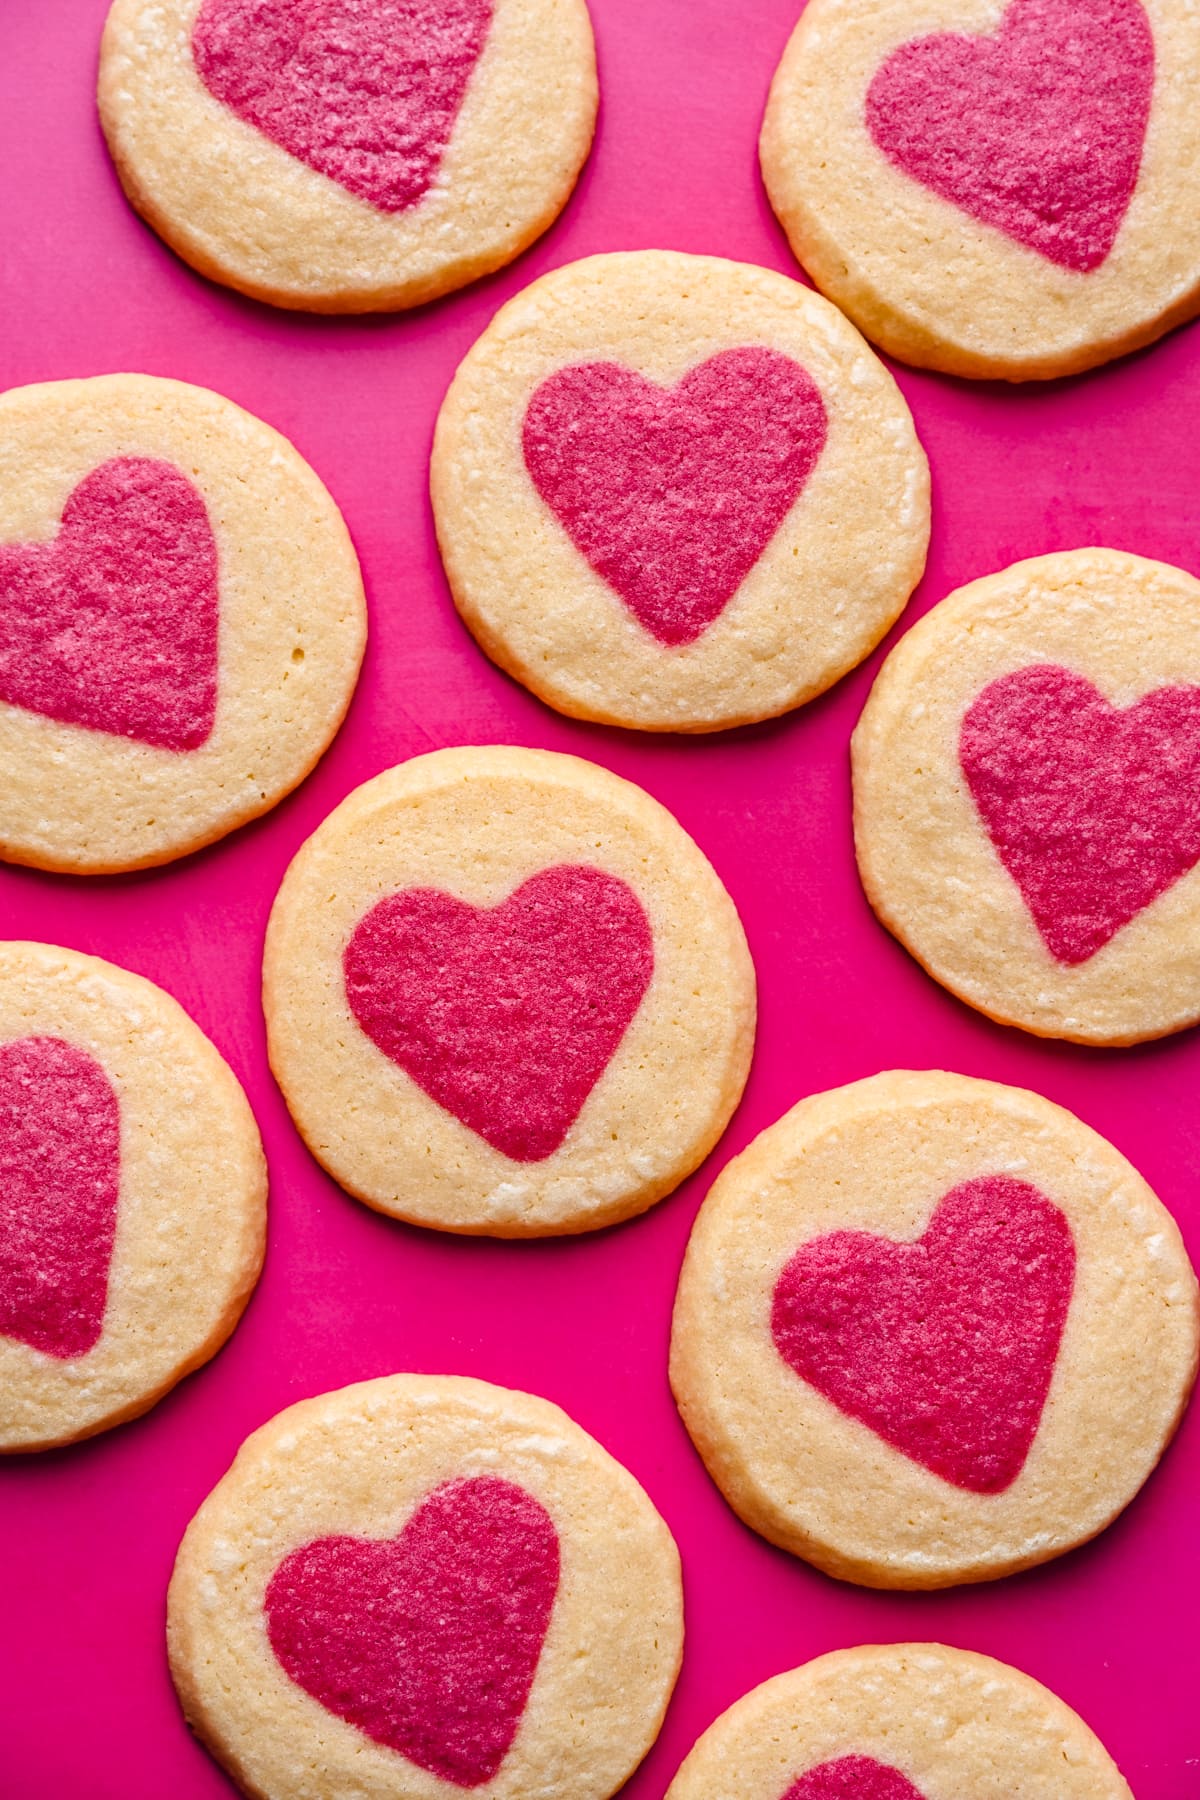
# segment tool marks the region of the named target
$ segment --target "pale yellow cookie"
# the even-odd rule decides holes
[[[714,1146],[736,1105],[747,1077],[756,1018],[753,968],[736,910],[710,864],[668,812],[634,785],[577,758],[518,748],[450,749],[413,759],[360,787],[327,819],[295,858],[276,899],[266,937],[264,997],[271,1062],[298,1127],[315,1155],[344,1188],[380,1211],[445,1230],[518,1237],[583,1231],[640,1213],[678,1185]]]
[[[233,1331],[258,1277],[264,1253],[267,1174],[257,1128],[241,1086],[210,1042],[176,1002],[146,979],[98,959],[40,943],[0,944],[0,1451],[31,1451],[73,1442],[138,1415],[216,1352]]]
[[[1139,1491],[1175,1430],[1196,1378],[1198,1325],[1197,1284],[1175,1222],[1125,1158],[1071,1114],[1032,1093],[951,1074],[891,1072],[803,1101],[726,1167],[703,1205],[692,1234],[675,1303],[670,1380],[688,1430],[729,1503],[754,1530],[832,1574],[871,1587],[923,1589],[992,1579],[1055,1557],[1099,1533]]]
[[[897,617],[923,572],[931,516],[928,467],[905,402],[888,372],[838,311],[798,283],[768,270],[707,257],[645,251],[593,257],[546,275],[504,307],[465,359],[444,402],[435,436],[430,482],[440,545],[455,603],[488,656],[552,706],[574,716],[648,730],[707,731],[773,716],[812,699],[865,657]]]
[[[667,1793],[671,1800],[853,1800],[1133,1800],[1130,1789],[1097,1737],[1071,1708],[1032,1678],[990,1657],[937,1644],[917,1643],[861,1647],[834,1652],[762,1684],[719,1717],[691,1751]]]
[[[876,0],[809,0],[774,78],[761,136],[762,167],[771,201],[805,270],[874,342],[904,361],[972,377],[1046,378],[1088,368],[1153,340],[1200,309],[1200,116],[1193,102],[1196,20],[1189,0]]]
[[[1091,548],[1024,561],[954,592],[906,635],[884,664],[853,737],[856,849],[865,890],[879,917],[938,981],[991,1017],[1040,1035],[1115,1046],[1164,1035],[1200,1019],[1200,582],[1178,569],[1115,551]]]
[[[331,741],[349,705],[365,644],[365,602],[357,559],[339,511],[317,476],[284,438],[231,402],[207,390],[153,377],[125,374],[17,388],[0,397],[0,858],[73,873],[101,873],[160,864],[203,846],[269,809],[304,778]]]
[[[455,1789],[481,1792],[490,1800],[526,1800],[535,1795],[607,1800],[632,1772],[657,1735],[680,1665],[683,1631],[679,1557],[669,1530],[633,1477],[558,1408],[541,1399],[461,1378],[396,1374],[295,1404],[251,1436],[187,1530],[170,1584],[168,1638],[172,1672],[188,1721],[245,1791],[261,1800],[442,1800]]]
[[[585,0],[253,0],[114,0],[102,43],[99,85],[100,118],[123,186],[131,202],[173,249],[202,274],[274,305],[318,312],[348,313],[412,308],[505,265],[551,225],[566,202],[590,148],[598,102],[594,46]]]

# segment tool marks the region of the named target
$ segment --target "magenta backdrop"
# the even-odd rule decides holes
[[[183,1727],[164,1666],[162,1606],[173,1555],[187,1521],[250,1430],[299,1397],[397,1369],[467,1373],[552,1397],[635,1472],[670,1522],[684,1555],[689,1638],[683,1675],[661,1739],[625,1795],[658,1800],[697,1733],[749,1687],[818,1653],[861,1642],[932,1638],[1006,1658],[1054,1688],[1100,1730],[1141,1800],[1192,1800],[1200,1793],[1195,1512],[1200,1436],[1196,1412],[1140,1500],[1098,1543],[1045,1569],[986,1588],[926,1597],[879,1595],[831,1582],[743,1529],[710,1484],[677,1419],[665,1377],[670,1302],[691,1219],[720,1164],[803,1095],[895,1066],[947,1068],[1036,1088],[1105,1132],[1146,1173],[1199,1252],[1200,1041],[1194,1033],[1135,1051],[1097,1052],[1040,1042],[989,1024],[940,991],[874,922],[855,879],[846,744],[880,657],[788,720],[701,741],[624,734],[560,719],[491,668],[456,619],[439,566],[425,488],[435,411],[458,361],[501,303],[544,270],[596,251],[652,246],[719,254],[796,272],[760,189],[754,144],[768,81],[797,11],[797,0],[593,0],[604,98],[598,142],[576,197],[555,231],[507,273],[418,314],[353,323],[279,314],[206,284],[177,262],[124,204],[94,119],[93,69],[106,0],[0,0],[1,384],[137,369],[215,387],[291,436],[341,502],[361,555],[371,604],[372,643],[348,724],[312,779],[265,820],[169,870],[95,882],[0,870],[0,931],[93,951],[157,980],[192,1012],[245,1082],[265,1137],[273,1179],[270,1248],[262,1285],[228,1348],[141,1421],[71,1450],[0,1465],[0,1793],[4,1800],[218,1800],[230,1787]],[[760,976],[761,1028],[747,1097],[717,1153],[686,1187],[639,1222],[572,1243],[512,1245],[438,1237],[379,1218],[340,1193],[303,1150],[268,1074],[258,998],[260,947],[270,902],[291,854],[350,788],[400,759],[443,745],[497,741],[571,750],[637,781],[672,809],[711,857],[741,909]],[[935,471],[935,530],[929,572],[904,624],[956,585],[1025,555],[1099,542],[1200,569],[1194,518],[1200,469],[1200,336],[1193,330],[1095,376],[1021,392],[899,372]]]

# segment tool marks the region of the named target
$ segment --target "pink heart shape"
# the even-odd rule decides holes
[[[564,367],[541,383],[529,403],[523,426],[523,455],[535,487],[592,568],[613,588],[646,630],[667,646],[691,643],[719,616],[749,574],[805,487],[824,447],[828,422],[822,396],[808,372],[786,355],[759,346],[722,352],[690,371],[674,388],[663,389],[631,369],[607,362]]]
[[[497,1477],[452,1480],[429,1494],[395,1539],[380,1542],[341,1536],[317,1539],[287,1556],[271,1577],[264,1599],[272,1651],[289,1677],[326,1708],[419,1767],[463,1788],[478,1786],[494,1777],[512,1745],[525,1709],[557,1593],[561,1561],[557,1531],[543,1506],[522,1488]]]
[[[218,640],[217,551],[204,501],[192,483],[172,465],[148,458],[122,457],[105,462],[80,482],[66,501],[58,537],[47,543],[0,545],[0,700],[58,720],[178,752],[199,748],[212,733],[216,703]]]
[[[492,0],[204,0],[193,29],[193,58],[208,91],[289,154],[385,213],[398,213],[419,205],[435,180],[492,19]]]
[[[859,1231],[838,1230],[805,1243],[789,1260],[775,1287],[771,1327],[777,1350],[790,1367],[840,1409],[949,1483],[978,1493],[999,1493],[1018,1477],[1034,1440],[1051,1381],[1074,1283],[1075,1249],[1065,1215],[1028,1182],[993,1174],[962,1183],[942,1198],[922,1238],[907,1244]]]
[[[869,1757],[850,1755],[824,1763],[807,1772],[783,1795],[783,1800],[925,1800],[919,1790],[898,1770]]]
[[[410,889],[380,901],[357,925],[344,956],[345,993],[363,1031],[438,1104],[514,1161],[540,1161],[557,1150],[627,1030],[649,985],[654,965],[652,934],[644,909],[628,884],[593,867],[560,865],[535,874],[497,907],[481,910],[437,889]]]
[[[911,40],[892,53],[875,73],[866,98],[866,124],[875,143],[903,172],[967,213],[1065,268],[1087,273],[1104,263],[1112,248],[1137,182],[1154,86],[1155,44],[1141,0],[1012,0],[995,35],[938,34]]]
[[[1067,966],[1083,962],[1200,860],[1200,688],[1163,687],[1124,709],[1113,708],[1086,679],[1054,665],[1034,665],[992,682],[982,690],[964,717],[959,744],[960,762],[975,805],[1000,858],[1017,885],[1051,955]]]
[[[120,1112],[116,1094],[102,1067],[86,1052],[56,1037],[28,1037],[0,1045],[0,1332],[55,1358],[80,1357],[93,1348],[102,1332],[115,1231],[120,1171]]]

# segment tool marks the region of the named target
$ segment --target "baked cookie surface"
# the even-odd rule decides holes
[[[455,603],[488,656],[552,706],[575,716],[650,730],[706,731],[776,715],[817,695],[864,658],[898,616],[923,571],[929,532],[929,470],[903,398],[881,363],[836,309],[784,275],[714,258],[647,250],[594,257],[547,274],[503,307],[461,365],[438,416],[430,481],[440,545]]]
[[[275,305],[312,311],[355,312],[413,307],[503,266],[550,226],[568,198],[590,147],[598,101],[592,32],[584,0],[114,0],[103,38],[99,84],[100,117],[128,199],[169,245],[201,273]]]
[[[748,1072],[755,1018],[753,970],[737,913],[714,871],[669,813],[632,784],[579,759],[523,748],[443,750],[405,763],[359,788],[325,821],[292,863],[273,908],[266,943],[263,992],[272,1065],[299,1129],[317,1158],[345,1188],[380,1211],[443,1230],[532,1237],[589,1229],[640,1213],[680,1183],[714,1145],[738,1101]]]
[[[138,1415],[217,1351],[234,1329],[258,1277],[265,1243],[266,1169],[256,1125],[241,1087],[212,1044],[172,998],[140,976],[73,951],[30,942],[0,944],[0,1451],[35,1450],[72,1442]]]
[[[669,1531],[636,1481],[566,1415],[546,1401],[465,1378],[398,1375],[353,1386],[291,1407],[251,1436],[187,1530],[169,1591],[168,1640],[173,1675],[189,1722],[246,1791],[267,1800],[317,1800],[351,1791],[365,1800],[438,1800],[454,1787],[506,1800],[542,1793],[606,1800],[625,1780],[656,1738],[680,1665],[683,1629],[679,1558]]]
[[[1017,1800],[1132,1800],[1128,1785],[1096,1736],[1072,1709],[1034,1679],[990,1657],[935,1644],[866,1646],[835,1652],[764,1683],[727,1710],[700,1739],[668,1789],[667,1800],[799,1800]]]
[[[886,0],[867,9],[851,0],[809,0],[774,79],[762,131],[762,167],[771,201],[804,268],[874,342],[904,361],[974,377],[1044,378],[1084,369],[1151,341],[1200,308],[1200,122],[1188,96],[1194,59],[1194,20],[1188,0]]]
[[[1200,870],[1200,583],[1181,570],[1119,552],[1092,548],[1033,559],[967,585],[936,606],[893,651],[880,672],[853,738],[856,849],[864,887],[878,916],[936,980],[990,1017],[1041,1035],[1117,1046],[1163,1035],[1200,1019]]]
[[[919,1589],[992,1579],[1049,1559],[1095,1536],[1137,1493],[1175,1430],[1196,1378],[1197,1284],[1175,1223],[1132,1166],[1074,1116],[1031,1093],[945,1073],[892,1072],[803,1101],[725,1168],[700,1211],[684,1263],[673,1321],[670,1379],[687,1428],[727,1500],[753,1529],[832,1574],[864,1585]]]
[[[102,873],[163,863],[213,841],[272,807],[306,775],[330,743],[351,701],[365,642],[365,601],[357,560],[340,512],[314,472],[280,434],[215,393],[153,376],[116,375],[12,389],[0,400],[0,857],[72,873]]]

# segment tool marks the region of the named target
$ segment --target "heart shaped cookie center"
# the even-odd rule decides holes
[[[193,56],[200,78],[217,99],[295,158],[383,213],[396,214],[417,207],[435,183],[471,78],[484,47],[492,20],[493,0],[204,0],[193,27]]]
[[[1030,1184],[1004,1175],[987,1175],[957,1186],[940,1201],[924,1234],[914,1242],[898,1242],[861,1231],[838,1230],[805,1243],[785,1265],[774,1291],[771,1324],[775,1345],[788,1365],[843,1412],[864,1424],[905,1455],[960,1488],[983,1494],[1000,1493],[1018,1477],[1033,1444],[1051,1382],[1074,1285],[1075,1247],[1069,1224],[1061,1210]]]
[[[983,689],[964,716],[959,743],[960,762],[972,797],[998,856],[1015,882],[1050,953],[1068,967],[1085,961],[1200,861],[1200,688],[1164,686],[1124,709],[1114,707],[1084,678],[1055,665],[1035,665],[1000,678]]]
[[[899,1770],[867,1756],[849,1755],[826,1762],[807,1772],[787,1792],[781,1800],[925,1800],[924,1796]]]
[[[653,940],[646,913],[633,890],[617,877],[588,866],[560,865],[536,873],[496,908],[478,908],[437,889],[408,889],[380,901],[358,924],[344,954],[345,989],[352,1013],[367,1037],[435,1101],[504,1155],[519,1162],[539,1161],[555,1153],[617,1049],[646,993],[654,968]]]
[[[936,34],[905,42],[877,70],[866,97],[866,125],[876,145],[905,174],[967,213],[1065,269],[1085,273],[1099,268],[1112,249],[1137,183],[1154,88],[1155,44],[1142,0],[1012,0],[995,35]]]
[[[0,544],[0,700],[63,722],[179,752],[197,749],[209,739],[215,720],[218,660],[218,571],[216,546],[204,500],[191,481],[172,465],[150,458],[122,457],[106,461],[79,483],[65,503],[59,534],[48,543]]]
[[[265,1611],[271,1648],[287,1675],[329,1711],[440,1779],[470,1789],[494,1778],[516,1737],[539,1662],[559,1584],[560,1552],[557,1531],[545,1508],[524,1489],[497,1477],[452,1480],[430,1493],[396,1538],[382,1542],[343,1536],[319,1538],[294,1551],[276,1569],[266,1590]]]
[[[717,619],[740,588],[803,491],[827,441],[827,414],[820,392],[808,372],[789,357],[762,346],[722,351],[692,370],[672,389],[658,386],[633,370],[613,363],[582,364],[561,369],[540,384],[529,403],[523,426],[523,455],[534,485],[589,565],[616,592],[640,624],[664,646],[690,645]]]
[[[103,1068],[89,1053],[57,1037],[27,1037],[0,1045],[0,1333],[64,1361],[87,1354],[101,1338],[115,1234],[120,1175],[120,1114],[117,1096]]]

